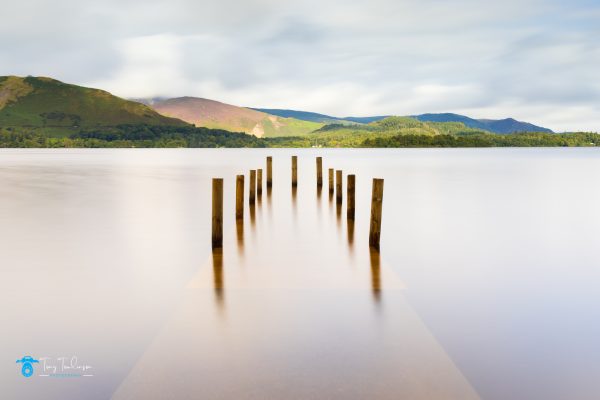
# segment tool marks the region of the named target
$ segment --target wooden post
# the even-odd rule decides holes
[[[343,199],[342,192],[342,170],[336,170],[336,202],[340,204],[342,203],[342,197]]]
[[[331,168],[330,167],[328,171],[329,173],[329,190],[330,194],[333,193],[334,189],[334,170]]]
[[[322,157],[316,157],[317,185],[318,187],[322,187],[323,180],[322,177]]]
[[[292,186],[295,187],[297,186],[297,156],[292,156]]]
[[[355,175],[347,175],[347,218],[353,220],[354,220],[355,216]]]
[[[256,181],[256,170],[250,170],[249,192],[249,204],[254,204],[255,202]]]
[[[223,230],[223,179],[219,178],[213,178],[212,183],[212,249],[222,248]]]
[[[259,198],[262,196],[262,174],[263,170],[262,169],[258,169],[257,172],[257,194]]]
[[[382,217],[382,206],[384,182],[384,179],[373,179],[371,212],[369,242],[370,246],[379,249]]]
[[[244,213],[244,179],[245,179],[244,175],[237,175],[236,178],[236,219],[243,219]]]
[[[267,186],[269,189],[272,185],[272,157],[270,156],[268,156],[266,160],[267,164],[266,165],[266,173],[267,175],[266,180]]]

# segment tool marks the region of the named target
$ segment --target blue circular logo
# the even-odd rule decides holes
[[[16,361],[16,363],[21,363],[23,364],[21,370],[22,375],[27,378],[32,376],[34,371],[34,369],[32,363],[38,363],[39,361],[30,356],[25,356],[21,359]]]

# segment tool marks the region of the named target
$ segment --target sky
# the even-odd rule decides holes
[[[290,2],[282,0],[142,0],[21,0],[17,1],[1,0],[0,49],[0,75],[47,76],[71,83],[105,89],[124,98],[198,96],[242,106],[307,110],[336,116],[409,115],[430,112],[456,112],[476,118],[499,118],[512,117],[561,131],[600,131],[600,0],[505,0],[501,1],[473,0],[307,0]]]

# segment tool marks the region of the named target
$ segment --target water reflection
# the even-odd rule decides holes
[[[341,227],[341,218],[342,204],[338,202],[336,202],[336,217],[338,232]]]
[[[354,229],[355,221],[352,219],[348,219],[347,222],[347,236],[348,244],[351,251],[353,249],[354,241]]]
[[[317,185],[317,215],[319,219],[320,219],[322,215],[321,210],[322,187],[322,185]]]
[[[381,279],[380,258],[380,254],[379,250],[373,247],[369,247],[370,256],[371,276],[371,285],[374,299],[377,303],[381,303]]]
[[[250,205],[249,203],[249,210],[251,226],[253,231],[255,230],[256,220],[256,205],[255,203],[251,203]]]
[[[298,216],[297,215],[297,186],[292,186],[292,205],[294,217]]]
[[[272,214],[272,186],[268,185],[267,186],[267,204],[268,212],[269,222],[271,222]]]
[[[333,201],[334,193],[332,187],[330,186],[329,190],[329,194],[328,198],[329,202],[328,201],[329,207],[329,212],[332,213],[333,213]]]
[[[236,235],[237,241],[238,253],[242,258],[244,251],[244,220],[242,219],[236,219]]]
[[[215,298],[215,302],[219,310],[223,310],[225,305],[224,303],[225,299],[225,291],[223,273],[223,250],[220,248],[212,250],[213,275],[213,279]]]

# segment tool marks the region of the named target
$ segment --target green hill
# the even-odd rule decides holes
[[[0,127],[6,128],[11,127],[40,131],[53,136],[62,136],[85,129],[108,127],[124,124],[142,124],[154,126],[188,126],[185,122],[177,119],[166,117],[159,114],[146,105],[122,99],[102,90],[87,88],[64,83],[50,78],[40,77],[30,77],[2,76],[0,80]]]
[[[331,146],[338,147],[354,147],[359,146],[367,139],[381,138],[383,139],[393,137],[400,135],[409,136],[427,136],[450,135],[454,136],[485,135],[491,134],[490,132],[465,126],[463,123],[455,122],[425,122],[409,117],[389,117],[364,125],[351,125],[351,126],[336,124],[327,125],[316,131],[308,135],[313,144],[318,146],[327,143]]]

